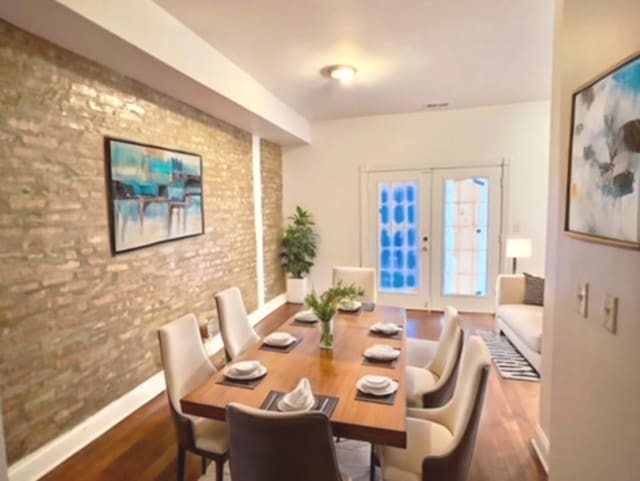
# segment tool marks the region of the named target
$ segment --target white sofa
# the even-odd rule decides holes
[[[496,288],[496,307],[495,311],[496,331],[504,333],[520,352],[540,374],[541,370],[543,316],[543,306],[524,304],[525,292],[525,279],[523,275],[499,275]]]

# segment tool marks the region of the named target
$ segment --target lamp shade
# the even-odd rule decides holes
[[[532,253],[532,247],[530,239],[522,238],[508,238],[506,246],[506,256],[509,258],[530,258]]]

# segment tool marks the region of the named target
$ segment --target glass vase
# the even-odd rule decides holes
[[[333,350],[333,319],[327,321],[321,321],[321,329],[320,346],[322,349]]]

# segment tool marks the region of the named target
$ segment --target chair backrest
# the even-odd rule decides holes
[[[335,286],[338,282],[342,282],[343,285],[348,286],[352,284],[364,290],[364,295],[359,298],[364,302],[371,302],[375,303],[377,299],[377,295],[376,272],[375,268],[353,267],[333,267],[333,285]]]
[[[246,311],[240,290],[236,287],[232,287],[219,292],[215,296],[219,320],[219,326],[225,349],[228,358],[233,359],[245,352],[248,348],[257,343],[260,339],[250,324]]]
[[[446,456],[428,457],[423,460],[423,466],[422,479],[432,481],[466,481],[472,458],[486,391],[491,359],[488,349],[480,338],[476,335],[468,337],[462,357],[459,374],[459,381],[456,386],[452,399],[443,407],[432,411],[438,411],[438,421],[450,430],[453,434],[452,449]]]
[[[158,332],[162,360],[167,388],[167,393],[172,407],[175,412],[182,414],[180,399],[197,387],[217,371],[209,359],[202,342],[197,321],[193,314],[188,314],[161,327]]]
[[[444,317],[444,326],[433,358],[426,367],[440,378],[448,378],[453,369],[459,354],[460,340],[462,335],[462,331],[459,320],[458,310],[451,306],[446,306]]]
[[[323,413],[315,411],[300,413],[283,413],[261,410],[235,403],[229,403],[226,409],[226,418],[229,437],[231,478],[236,481],[341,481],[329,420]]]

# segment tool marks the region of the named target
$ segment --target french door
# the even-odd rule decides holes
[[[492,312],[494,304],[494,287],[500,264],[502,220],[502,168],[498,166],[484,167],[381,172],[367,172],[367,212],[363,258],[365,265],[377,267],[378,274],[378,303],[416,309],[443,309],[448,303],[463,311]]]

